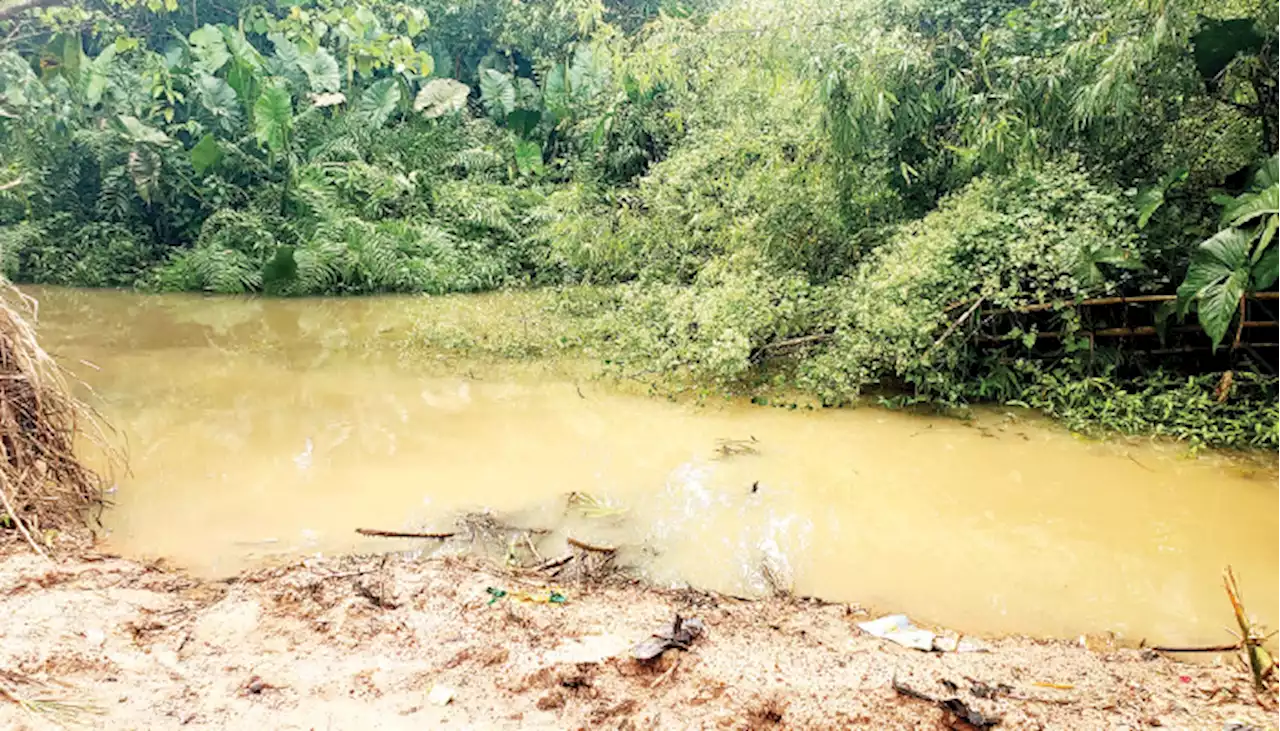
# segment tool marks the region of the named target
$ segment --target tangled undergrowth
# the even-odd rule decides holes
[[[86,441],[100,445],[109,452],[102,423],[90,409],[74,397],[62,369],[37,341],[32,323],[36,314],[36,302],[0,280],[0,504],[5,512],[0,521],[17,531],[39,553],[49,544],[49,531],[76,530],[85,524],[89,511],[103,504],[104,475],[94,470],[76,453],[76,447]]]

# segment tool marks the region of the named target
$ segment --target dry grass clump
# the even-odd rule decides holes
[[[0,522],[17,529],[34,550],[43,554],[48,529],[73,529],[83,527],[91,509],[102,505],[105,477],[78,459],[75,448],[82,435],[111,454],[97,416],[73,396],[63,371],[37,341],[33,325],[37,312],[37,303],[0,278],[0,510]]]

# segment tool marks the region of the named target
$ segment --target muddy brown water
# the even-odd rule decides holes
[[[1190,457],[1181,445],[1084,440],[1024,413],[991,410],[968,422],[877,409],[790,411],[731,401],[676,403],[610,387],[571,363],[494,364],[426,354],[407,346],[415,322],[468,309],[496,319],[518,295],[282,301],[26,288],[39,299],[43,343],[98,392],[105,412],[127,438],[132,474],[120,476],[105,522],[110,546],[133,557],[166,557],[200,574],[222,575],[281,556],[412,547],[420,544],[357,536],[354,528],[448,528],[459,511],[487,509],[588,540],[617,544],[655,580],[749,595],[767,590],[762,565],[802,594],[860,602],[966,632],[1069,636],[1105,632],[1156,643],[1221,643],[1233,619],[1221,586],[1221,569],[1233,564],[1257,619],[1275,627],[1278,595],[1278,503],[1274,461],[1211,455]],[[588,493],[619,509],[607,516],[565,518],[564,497],[573,490]],[[724,439],[742,440],[752,449],[727,457],[719,449]]]

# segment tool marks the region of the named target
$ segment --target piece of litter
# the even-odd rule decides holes
[[[976,640],[964,637],[936,636],[933,641],[933,650],[943,652],[957,652],[961,653],[980,652],[991,652],[990,648],[984,644]]]
[[[704,623],[698,618],[683,619],[678,613],[670,626],[637,643],[632,650],[633,657],[638,660],[648,661],[660,656],[668,649],[677,648],[687,651],[692,643],[706,631]]]
[[[929,651],[933,650],[936,634],[930,631],[919,628],[912,625],[906,615],[896,614],[886,616],[878,619],[857,624],[859,628],[874,636],[889,640],[904,646],[924,651]]]
[[[433,685],[428,695],[428,702],[436,706],[444,706],[450,703],[454,696],[455,691],[450,687],[442,685]]]
[[[1050,688],[1060,690],[1070,690],[1074,688],[1073,684],[1064,683],[1042,682],[1036,682],[1032,685],[1039,687]]]

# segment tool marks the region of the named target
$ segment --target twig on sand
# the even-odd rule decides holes
[[[1241,643],[1234,643],[1223,645],[1182,647],[1154,646],[1149,649],[1161,652],[1178,653],[1220,652],[1239,650],[1242,646]]]
[[[653,689],[665,682],[674,672],[680,664],[680,659],[678,656],[670,667],[660,676],[651,683],[649,687]]]
[[[570,545],[586,551],[600,553],[615,553],[617,547],[592,544],[571,537],[567,537],[566,542]]]
[[[547,571],[561,567],[573,560],[573,554],[567,554],[558,558],[549,559],[535,566],[533,570],[540,571]]]
[[[413,532],[395,531],[361,528],[357,528],[356,532],[362,535],[374,537],[401,538],[415,538],[443,540],[456,536],[457,532]]]

